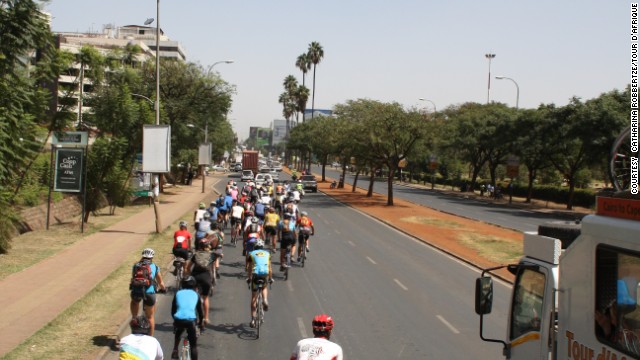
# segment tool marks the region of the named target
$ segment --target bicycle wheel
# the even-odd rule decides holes
[[[260,287],[258,291],[256,319],[256,338],[258,339],[260,336],[260,332],[261,324],[263,320],[262,305],[262,292]]]
[[[301,266],[303,269],[305,265],[306,255],[306,240],[302,242],[301,249]]]
[[[184,337],[181,344],[179,352],[179,359],[182,360],[191,360],[190,346],[187,337]]]
[[[629,189],[631,174],[631,157],[638,157],[638,152],[633,153],[631,146],[630,127],[626,127],[614,141],[609,157],[609,175],[613,185],[617,191],[623,191]]]
[[[179,266],[176,270],[176,288],[175,286],[176,291],[180,290],[181,286],[181,282],[183,275],[183,270],[182,266]]]

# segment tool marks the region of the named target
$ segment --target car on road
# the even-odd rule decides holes
[[[316,179],[314,175],[302,175],[300,179],[301,179],[303,186],[304,191],[310,190],[314,192],[317,192],[318,187]]]
[[[255,177],[254,181],[257,187],[261,186],[268,180],[273,180],[272,176],[268,173],[259,173],[255,175]]]
[[[254,179],[254,175],[252,170],[242,170],[241,181],[244,182],[251,181]]]
[[[241,172],[243,170],[242,163],[236,163],[234,167],[233,166],[234,171],[239,172]]]
[[[342,165],[338,162],[333,162],[331,165],[331,167],[338,168],[342,167],[340,166]]]
[[[279,173],[277,171],[273,171],[273,170],[268,173],[271,177],[274,182],[277,180],[279,180]]]
[[[227,172],[228,170],[227,168],[221,165],[213,165],[210,170],[222,172]]]

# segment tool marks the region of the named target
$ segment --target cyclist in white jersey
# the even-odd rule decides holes
[[[314,317],[312,323],[314,338],[303,339],[298,342],[290,358],[292,360],[343,360],[343,352],[341,346],[333,342],[329,341],[334,324],[333,319],[329,316],[325,314],[319,314]]]

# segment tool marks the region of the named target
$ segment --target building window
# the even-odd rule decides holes
[[[638,290],[640,275],[640,254],[634,253],[620,249],[604,246],[599,246],[596,252],[596,287],[595,330],[597,338],[602,342],[621,351],[636,357],[640,356],[640,310],[637,305]]]

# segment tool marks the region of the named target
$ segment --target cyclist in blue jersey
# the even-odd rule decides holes
[[[258,239],[255,244],[255,250],[249,253],[248,258],[247,272],[248,274],[247,282],[251,282],[251,289],[252,293],[251,300],[251,320],[250,325],[252,328],[256,326],[258,289],[257,285],[259,280],[266,282],[273,283],[270,256],[272,254],[268,251],[264,250],[264,240]],[[268,311],[269,307],[268,300],[268,289],[266,285],[262,289],[263,306],[265,311]]]
[[[172,353],[172,359],[178,359],[178,348],[181,336],[184,330],[186,330],[190,345],[191,359],[198,360],[197,343],[197,337],[196,324],[202,330],[204,326],[203,321],[204,315],[203,306],[199,295],[196,291],[196,279],[192,276],[188,276],[182,282],[182,289],[176,292],[172,302],[172,316],[174,320],[174,345]]]

